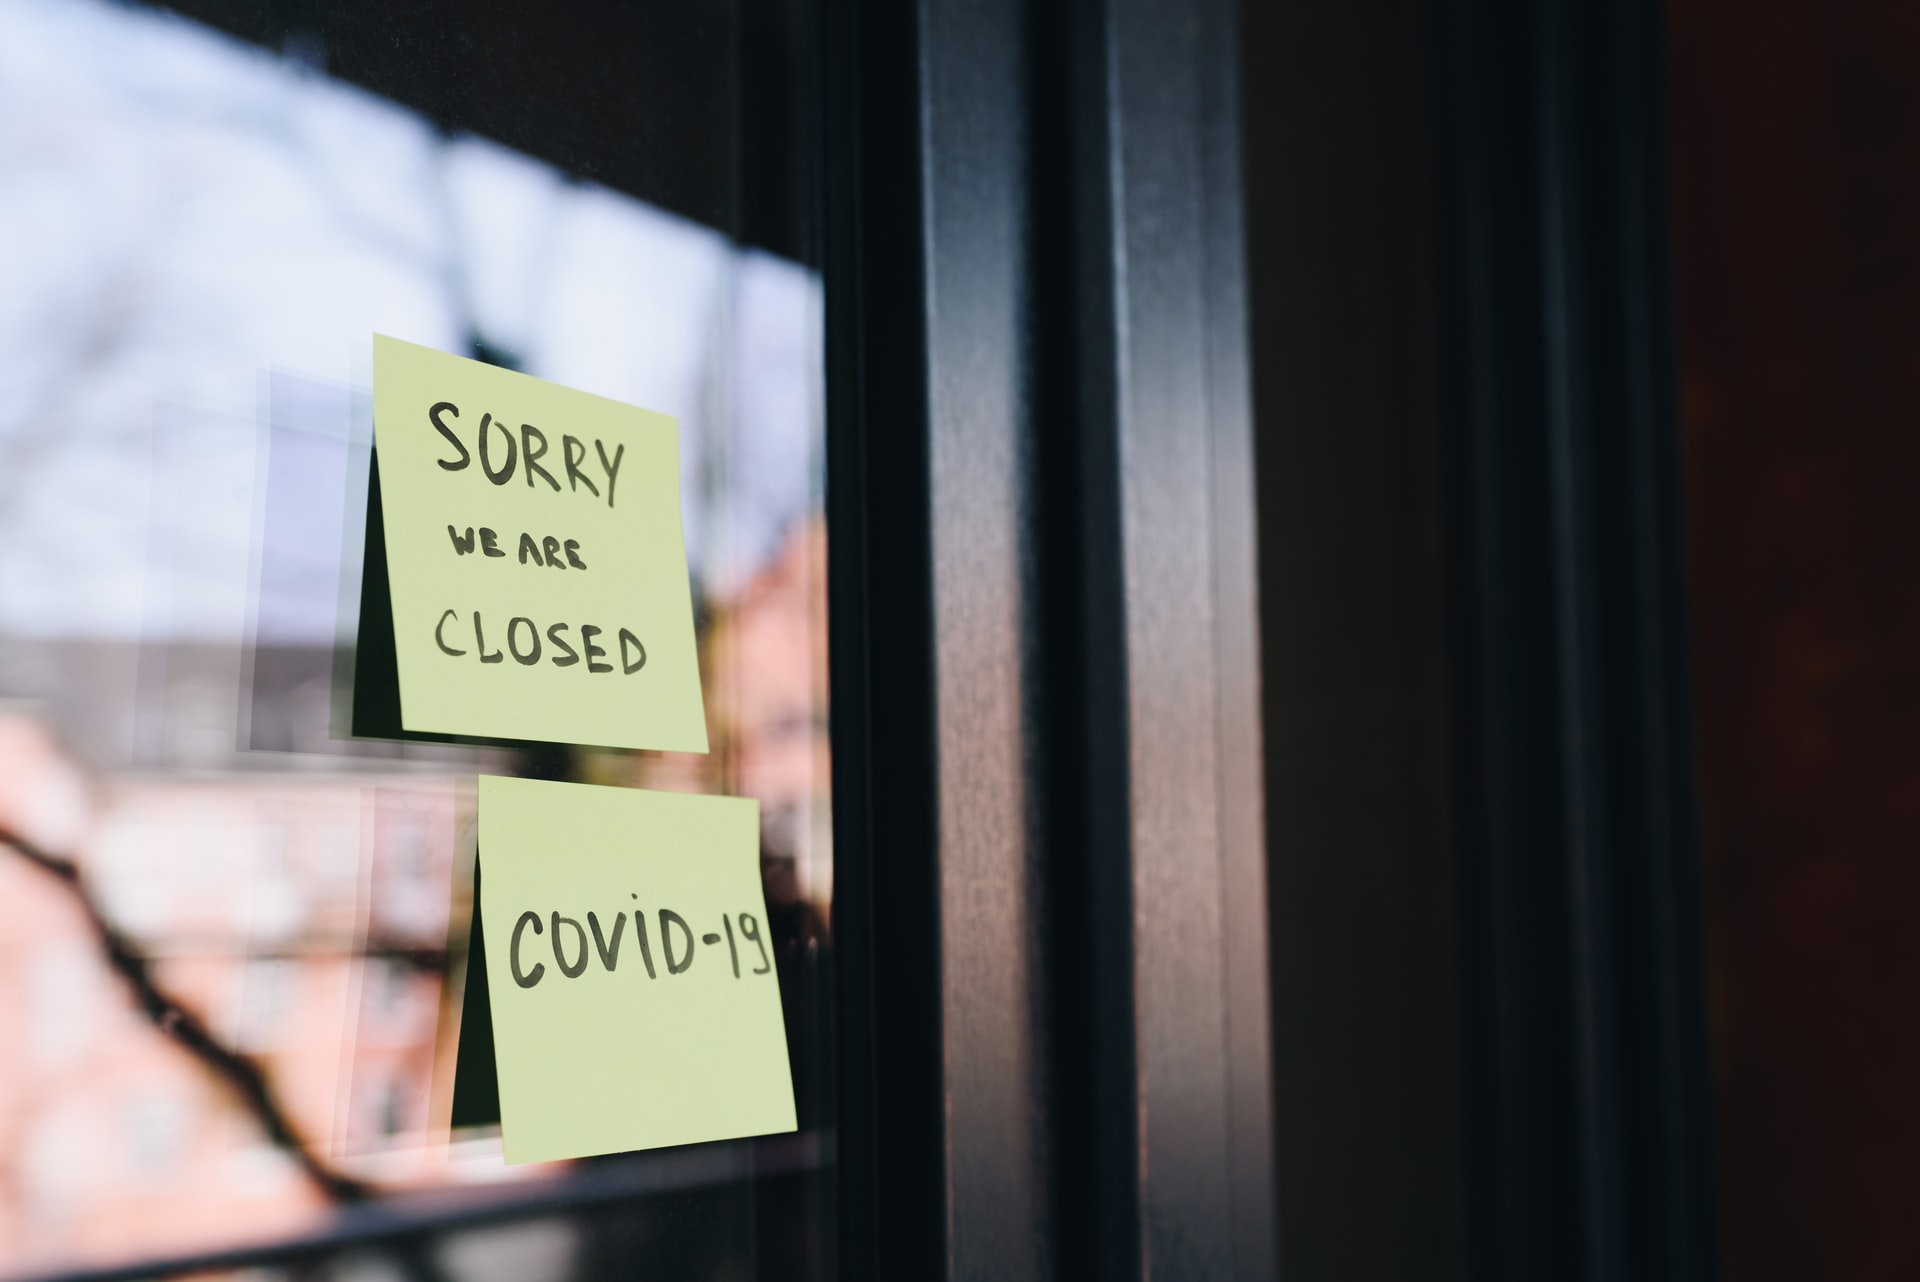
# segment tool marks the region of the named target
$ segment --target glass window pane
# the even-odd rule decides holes
[[[11,1032],[0,1084],[0,1273],[29,1275],[233,1253],[225,1265],[346,1277],[820,1277],[831,1261],[827,1152],[831,851],[824,597],[822,290],[813,255],[816,133],[806,4],[527,5],[214,0],[160,9],[103,0],[0,0],[0,387],[0,830],[0,1017]],[[552,746],[473,746],[349,738],[371,442],[371,336],[379,331],[678,416],[685,525],[713,752],[704,756]],[[473,904],[474,776],[484,772],[749,796],[763,807],[762,856],[801,1120],[799,1134],[535,1167],[505,1167],[485,1094],[474,1095],[476,1007],[465,1000]]]

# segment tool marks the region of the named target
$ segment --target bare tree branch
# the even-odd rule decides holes
[[[0,844],[11,848],[25,860],[62,883],[81,908],[112,970],[127,985],[140,1009],[154,1026],[226,1084],[262,1127],[270,1141],[295,1162],[308,1180],[333,1203],[363,1202],[373,1193],[368,1184],[330,1168],[302,1143],[264,1071],[253,1059],[221,1045],[202,1020],[157,986],[148,961],[119,930],[106,919],[84,885],[77,863],[51,854],[0,825]]]

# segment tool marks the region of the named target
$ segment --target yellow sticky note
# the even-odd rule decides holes
[[[373,356],[376,443],[403,727],[410,731],[697,752],[708,748],[681,519],[677,424],[671,417],[378,335]]]
[[[751,800],[482,776],[478,792],[482,915],[506,1161],[521,1163],[789,1131],[796,1119],[780,996],[759,873],[757,803]]]

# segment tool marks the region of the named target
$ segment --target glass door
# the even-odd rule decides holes
[[[510,1279],[622,1276],[823,1278],[835,1267],[829,1173],[832,853],[826,665],[823,294],[816,250],[818,121],[810,4],[668,3],[575,11],[504,4],[190,0],[167,9],[101,0],[0,2],[0,336],[0,1020],[0,1275]],[[380,332],[677,416],[685,533],[712,751],[703,756],[551,745],[429,743],[351,734],[367,530],[372,335]],[[762,807],[761,860],[800,1118],[797,1134],[527,1167],[503,1165],[483,1002],[473,1001],[474,779],[479,772],[754,797]]]

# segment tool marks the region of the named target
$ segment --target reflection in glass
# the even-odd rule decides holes
[[[0,0],[0,234],[9,280],[0,302],[0,810],[0,996],[0,1017],[15,1034],[0,1071],[0,1271],[12,1275],[193,1253],[338,1229],[365,1200],[428,1218],[480,1198],[502,1207],[544,1181],[585,1193],[565,1214],[368,1245],[378,1276],[590,1277],[645,1236],[655,1264],[701,1277],[785,1254],[774,1274],[798,1277],[817,1195],[767,1196],[818,1163],[817,1137],[666,1152],[563,1171],[504,1168],[493,1133],[449,1127],[472,894],[474,773],[530,770],[608,784],[728,792],[762,800],[764,861],[804,1124],[818,1123],[830,867],[821,492],[820,285],[811,271],[482,139],[446,133],[392,102],[176,17],[96,0]],[[548,753],[344,740],[338,715],[357,619],[374,331],[497,362],[679,417],[685,518],[714,750],[707,757],[557,748]]]

